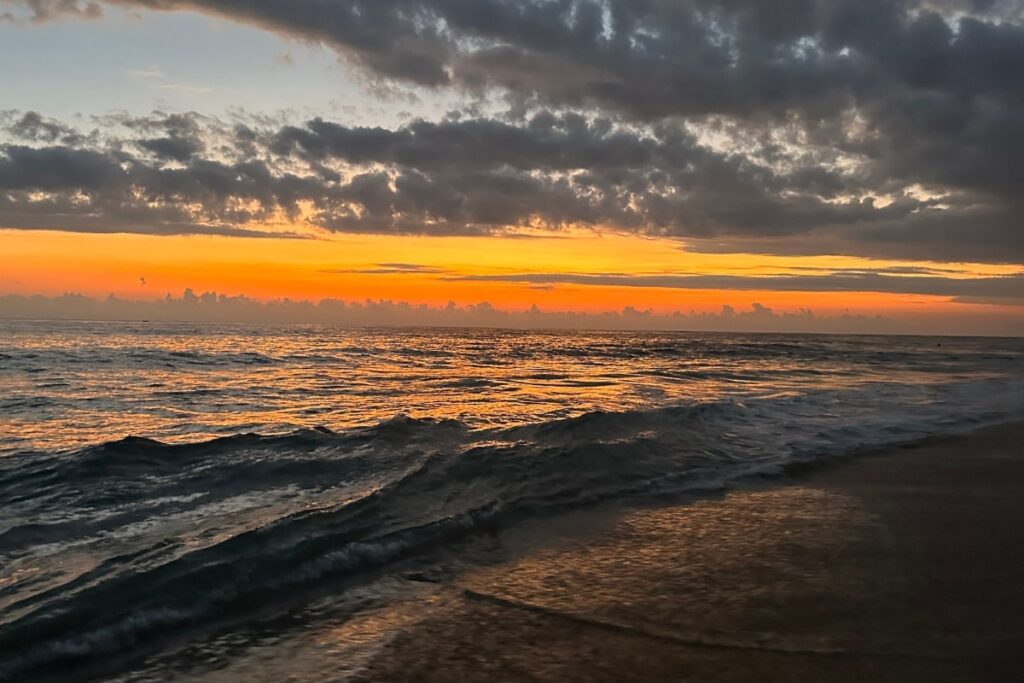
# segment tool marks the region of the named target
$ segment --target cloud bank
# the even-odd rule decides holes
[[[983,299],[1018,306],[1024,304],[1024,275],[984,277],[961,277],[955,278],[921,275],[910,276],[851,270],[853,271],[833,271],[818,275],[784,275],[750,276],[690,274],[676,275],[639,275],[616,273],[529,273],[466,275],[449,275],[447,279],[458,281],[508,282],[546,285],[567,284],[604,286],[698,290],[821,292],[870,292],[952,297],[966,299]]]
[[[1018,152],[1024,147],[1024,22],[1019,2],[949,0],[339,0],[333,2],[282,0],[126,0],[91,2],[33,0],[9,3],[11,21],[96,18],[110,5],[141,10],[205,12],[331,48],[372,80],[465,93],[467,108],[440,121],[416,120],[395,129],[354,127],[320,118],[298,123],[222,121],[194,114],[106,117],[86,131],[34,112],[7,112],[0,154],[0,224],[12,227],[174,233],[264,234],[261,225],[283,222],[323,231],[441,234],[486,234],[518,229],[583,225],[684,239],[692,248],[784,254],[834,254],[1002,263],[1024,263]],[[472,102],[505,102],[504,113],[484,116]]]
[[[179,298],[169,294],[160,299],[134,300],[110,296],[102,300],[72,293],[54,297],[10,295],[0,296],[0,319],[302,324],[322,324],[370,327],[483,327],[525,329],[645,330],[895,334],[957,334],[966,329],[977,335],[1024,335],[1024,320],[1008,320],[1005,316],[987,315],[901,317],[900,321],[882,316],[846,314],[823,316],[805,308],[794,311],[777,311],[755,302],[746,307],[722,306],[718,312],[678,312],[663,314],[628,306],[618,312],[592,313],[547,311],[535,306],[525,311],[503,311],[486,302],[461,306],[452,303],[441,307],[387,300],[346,301],[329,298],[314,302],[285,299],[260,301],[242,295],[232,296],[210,292],[198,294],[187,288]]]
[[[550,312],[534,307],[526,311],[502,311],[485,302],[461,306],[451,303],[442,308],[387,300],[350,302],[330,298],[315,302],[283,299],[263,302],[244,296],[231,296],[209,292],[198,294],[187,288],[182,296],[151,300],[132,300],[113,297],[100,300],[72,293],[57,297],[8,295],[0,297],[0,318],[61,320],[66,319],[184,321],[192,322],[315,323],[367,326],[419,326],[531,328],[728,330],[757,331],[843,331],[892,329],[893,323],[881,317],[849,316],[819,318],[808,310],[780,313],[756,303],[746,312],[725,305],[720,312],[660,315],[627,307],[619,312],[589,314],[574,312]]]

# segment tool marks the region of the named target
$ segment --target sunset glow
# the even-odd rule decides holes
[[[1024,429],[1024,0],[0,0],[0,681],[379,682],[658,681],[850,681],[1021,680],[1022,544],[1015,459]]]
[[[702,102],[693,115],[661,113],[654,93],[638,93],[639,103],[594,97],[577,110],[555,74],[531,87],[542,103],[510,109],[502,102],[521,82],[504,73],[468,75],[450,69],[448,86],[425,86],[420,75],[373,64],[346,36],[320,35],[301,17],[256,19],[212,3],[165,3],[155,12],[144,3],[121,2],[107,6],[32,2],[0,23],[0,36],[27,73],[36,67],[23,58],[37,46],[51,45],[48,90],[0,82],[10,99],[0,118],[0,297],[81,295],[143,302],[204,292],[259,301],[388,301],[435,307],[489,305],[502,310],[596,314],[633,309],[663,315],[744,310],[757,303],[774,311],[885,318],[885,331],[973,331],[1024,333],[1024,271],[1012,199],[995,176],[986,188],[932,174],[925,163],[883,182],[881,173],[905,160],[874,157],[866,147],[875,137],[899,132],[870,129],[861,104],[837,110],[832,138],[812,138],[796,92],[788,118],[741,117]],[[65,72],[77,64],[118,95],[112,103],[79,88],[74,111],[56,92],[78,87]],[[120,45],[124,54],[82,55],[59,47],[89,40]],[[437,62],[464,65],[476,48],[452,44]],[[195,37],[187,49],[162,40],[167,31]],[[487,98],[473,100],[474,77],[494,89]],[[0,314],[23,316],[31,306],[9,301]],[[215,43],[232,46],[234,57],[226,62],[210,51]],[[824,46],[813,53],[794,52],[794,59],[827,59]],[[607,77],[628,81],[630,63]],[[595,56],[580,53],[580,70]],[[154,62],[137,62],[149,49]],[[853,59],[840,49],[834,59]]]
[[[870,314],[927,313],[983,311],[991,306],[952,303],[952,297],[879,292],[775,291],[768,289],[698,289],[577,284],[537,284],[467,281],[459,278],[527,273],[615,274],[647,276],[681,273],[731,275],[739,277],[790,275],[812,269],[827,273],[835,270],[891,268],[918,264],[825,256],[793,258],[740,254],[715,255],[687,252],[675,241],[622,235],[576,232],[559,235],[459,238],[356,235],[309,239],[245,239],[221,237],[173,237],[8,231],[3,234],[5,249],[0,258],[1,284],[9,293],[59,295],[70,291],[100,297],[149,298],[180,294],[184,289],[246,295],[258,299],[387,299],[434,306],[488,302],[503,309],[520,310],[534,305],[557,311],[604,312],[631,306],[666,314],[675,311],[717,311],[724,305],[742,306],[754,301],[782,310],[809,308],[822,313],[849,311]],[[1012,276],[1016,267],[958,263],[954,277]]]

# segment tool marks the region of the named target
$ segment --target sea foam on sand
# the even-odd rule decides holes
[[[624,511],[599,529],[566,534],[572,524],[559,524],[550,540],[517,559],[463,576],[431,614],[400,634],[370,665],[365,677],[372,680],[493,680],[896,681],[1020,681],[1024,673],[1024,498],[1019,494],[1024,480],[1024,424],[1019,423],[856,458],[803,475],[787,486],[752,484],[719,498],[678,505]],[[538,529],[522,528],[519,541],[536,544]]]

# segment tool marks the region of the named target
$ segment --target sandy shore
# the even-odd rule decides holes
[[[956,438],[854,458],[780,483],[753,484],[723,496],[682,505],[576,515],[544,527],[546,542],[537,546],[539,525],[517,529],[499,540],[509,547],[531,547],[514,560],[462,575],[456,582],[439,587],[430,605],[365,666],[365,680],[532,681],[696,680],[700,681],[1024,681],[1024,424],[1015,424]]]

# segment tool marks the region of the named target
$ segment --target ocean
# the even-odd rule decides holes
[[[0,325],[0,680],[102,676],[125,680],[211,679],[234,661],[263,655],[298,634],[327,633],[448,574],[488,560],[478,541],[510,526],[610,503],[627,506],[718,491],[743,478],[784,476],[795,466],[1006,421],[1024,415],[1024,339],[411,329],[355,329],[297,326],[2,321]],[[378,624],[333,644],[332,673],[344,679],[401,624]],[[317,669],[291,671],[295,680],[319,680]]]

